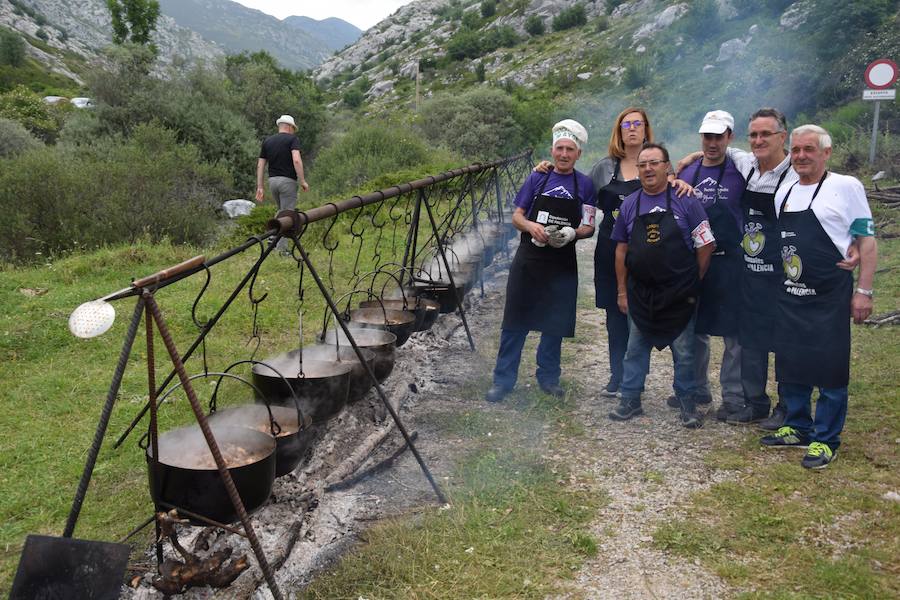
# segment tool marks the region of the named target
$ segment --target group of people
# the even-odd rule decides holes
[[[514,389],[523,346],[529,331],[539,331],[536,378],[542,391],[561,398],[566,392],[560,385],[562,338],[574,336],[577,287],[575,241],[598,234],[593,266],[597,308],[605,309],[610,378],[599,393],[619,400],[609,419],[622,422],[643,414],[641,399],[653,349],[671,348],[674,366],[673,394],[666,403],[680,410],[681,425],[698,428],[704,420],[696,406],[712,403],[708,379],[710,336],[722,337],[724,349],[719,377],[723,396],[715,418],[733,424],[757,423],[772,433],[760,439],[764,447],[805,447],[802,466],[820,470],[834,459],[847,411],[850,352],[850,319],[859,324],[872,312],[873,281],[877,257],[873,220],[861,182],[826,170],[832,143],[828,132],[815,125],[802,125],[789,133],[784,115],[776,109],[762,108],[749,117],[748,134],[751,153],[730,147],[735,132],[734,117],[724,110],[708,111],[699,127],[701,151],[672,164],[667,148],[655,142],[647,111],[631,106],[620,113],[612,130],[607,156],[595,164],[587,176],[574,169],[589,136],[582,124],[566,118],[552,129],[551,162],[543,161],[529,176],[516,197],[512,223],[521,233],[520,245],[511,264],[498,354],[487,401],[499,402]],[[774,352],[778,399],[773,410],[767,391],[769,357]],[[810,408],[813,387],[819,390],[814,416]]]

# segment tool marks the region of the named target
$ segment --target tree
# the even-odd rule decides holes
[[[15,67],[20,67],[24,63],[25,53],[25,44],[23,39],[16,33],[5,28],[0,27],[0,64]]]
[[[160,14],[160,8],[158,0],[105,0],[112,18],[113,42],[120,45],[129,42],[140,45],[150,45],[150,36],[156,27],[156,22]]]
[[[526,19],[524,27],[526,32],[533,36],[539,36],[545,33],[545,26],[542,18],[538,15],[532,14]]]
[[[577,4],[569,8],[562,10],[558,15],[554,17],[552,23],[554,31],[561,31],[585,25],[587,21],[584,5]]]

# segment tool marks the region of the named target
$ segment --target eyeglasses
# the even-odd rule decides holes
[[[652,168],[656,168],[661,164],[669,162],[670,161],[656,159],[652,160],[637,162],[636,165],[640,170],[648,166]]]
[[[621,121],[621,129],[630,129],[634,128],[635,129],[643,126],[644,122],[641,120],[635,120],[631,121]]]
[[[785,131],[783,130],[772,132],[767,131],[757,132],[752,132],[747,135],[747,138],[751,140],[760,139],[766,139],[770,137],[779,133],[783,133]]]

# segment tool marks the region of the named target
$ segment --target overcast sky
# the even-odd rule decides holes
[[[305,16],[320,20],[330,17],[337,17],[365,30],[375,25],[400,7],[411,2],[411,0],[255,0],[235,0],[241,4],[261,11],[281,19],[292,15]]]

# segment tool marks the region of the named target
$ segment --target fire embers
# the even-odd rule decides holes
[[[202,587],[209,586],[217,588],[227,587],[244,571],[249,567],[246,555],[241,555],[229,561],[233,552],[230,547],[214,552],[205,558],[201,558],[185,549],[178,541],[176,525],[188,522],[179,519],[176,510],[157,513],[157,520],[160,525],[161,537],[169,540],[173,548],[184,560],[182,561],[172,558],[166,558],[160,566],[160,574],[153,579],[152,586],[167,595],[181,593],[191,587]],[[201,534],[196,540],[193,549],[196,552],[208,549],[207,538]]]

